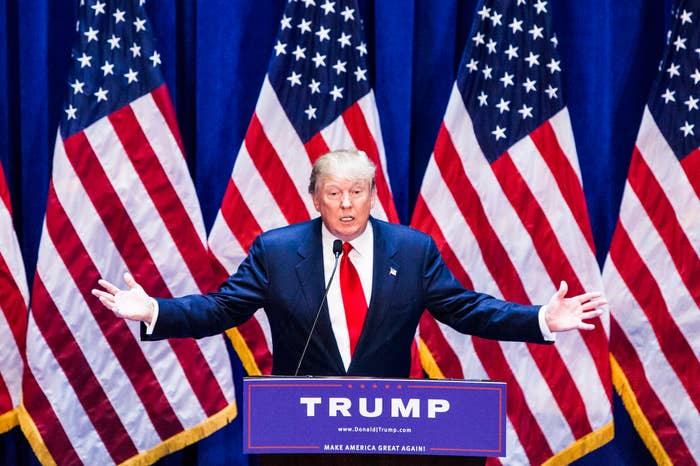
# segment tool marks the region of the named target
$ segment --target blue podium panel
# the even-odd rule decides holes
[[[244,453],[388,454],[471,456],[506,456],[506,383],[485,381],[355,378],[339,377],[249,377],[244,379],[243,408],[244,435]]]

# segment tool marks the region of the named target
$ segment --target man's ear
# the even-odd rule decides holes
[[[316,192],[315,192],[311,194],[311,195],[315,210],[320,213],[320,207]]]

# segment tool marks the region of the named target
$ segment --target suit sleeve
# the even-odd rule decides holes
[[[262,238],[258,237],[250,249],[249,254],[240,265],[237,271],[222,284],[218,291],[202,295],[192,295],[176,298],[166,299],[158,298],[159,314],[153,333],[147,336],[145,332],[145,325],[141,325],[141,340],[159,340],[169,338],[189,337],[198,338],[214,335],[241,324],[250,319],[257,310],[265,306],[268,287],[268,265]]]
[[[549,343],[544,340],[539,326],[538,317],[539,306],[522,305],[497,299],[489,295],[469,290],[463,287],[446,266],[433,240],[428,238],[423,267],[423,279],[426,307],[436,319],[462,333],[469,334],[489,339],[538,343]]]

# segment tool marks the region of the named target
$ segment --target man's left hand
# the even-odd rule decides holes
[[[583,321],[598,317],[605,311],[599,307],[606,305],[607,301],[602,298],[602,293],[598,292],[591,292],[568,298],[565,297],[568,290],[568,286],[566,282],[562,281],[559,289],[545,306],[545,321],[551,332],[561,332],[575,329],[584,330],[591,330],[596,327],[592,324]]]

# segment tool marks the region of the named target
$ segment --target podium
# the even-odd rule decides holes
[[[505,456],[506,430],[506,388],[504,383],[487,381],[359,378],[352,377],[245,377],[243,385],[243,453],[260,455],[260,464],[312,466],[324,464],[351,465],[357,464],[446,465],[483,464],[486,456]]]

